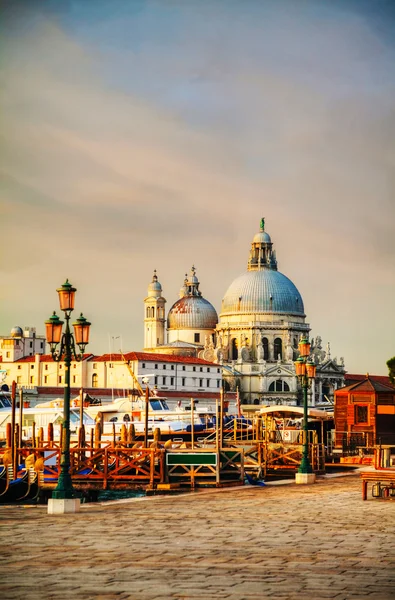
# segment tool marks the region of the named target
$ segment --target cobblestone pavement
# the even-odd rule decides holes
[[[103,505],[84,505],[77,515],[47,516],[46,507],[0,507],[1,527],[1,568],[0,597],[4,600],[66,600],[70,598],[101,600],[157,600],[272,599],[313,600],[325,599],[348,600],[355,599],[388,600],[395,597],[395,502],[391,500],[361,500],[360,478],[356,475],[334,479],[326,479],[310,486],[291,485],[226,489],[172,497],[157,497]]]

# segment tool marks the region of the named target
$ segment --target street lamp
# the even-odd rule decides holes
[[[310,344],[307,338],[303,337],[298,344],[300,356],[295,363],[295,371],[300,383],[303,393],[303,444],[302,459],[295,479],[297,483],[314,483],[315,479],[315,475],[312,468],[309,460],[308,445],[308,412],[307,397],[308,389],[311,385],[312,380],[316,374],[316,366],[314,362],[308,359],[310,352]]]
[[[45,322],[46,328],[46,339],[49,344],[53,360],[57,362],[64,361],[65,368],[64,395],[64,411],[62,429],[60,473],[57,485],[48,504],[48,514],[59,514],[69,512],[78,512],[80,500],[76,498],[69,471],[70,467],[70,368],[72,360],[81,361],[85,348],[88,343],[91,323],[81,314],[73,324],[75,335],[71,332],[69,323],[71,314],[74,308],[74,302],[76,289],[67,281],[57,290],[59,297],[60,309],[64,312],[66,325],[63,333],[63,323],[55,313]],[[79,346],[80,354],[76,350],[76,344]]]

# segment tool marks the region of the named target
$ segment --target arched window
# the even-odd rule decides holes
[[[92,378],[92,387],[93,387],[97,388],[98,386],[98,377],[97,373],[93,373]]]
[[[265,336],[262,340],[264,359],[265,360],[269,360],[269,345],[268,340]]]
[[[280,392],[289,392],[290,390],[288,383],[280,379],[278,379],[270,384],[269,389],[270,392],[275,392],[273,391]]]
[[[282,342],[281,338],[276,338],[274,341],[274,360],[277,360],[280,355],[281,360],[282,358]]]
[[[150,307],[147,307],[146,310],[146,317],[149,318],[150,318]]]
[[[151,317],[154,318],[155,316],[155,309],[153,306],[151,309]]]
[[[236,338],[233,338],[232,340],[231,353],[231,359],[233,360],[237,360],[238,357],[237,342]]]

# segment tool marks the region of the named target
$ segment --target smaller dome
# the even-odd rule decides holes
[[[156,270],[155,269],[153,276],[152,281],[148,286],[148,294],[149,298],[151,296],[158,297],[161,295],[162,291],[162,287],[160,283],[156,274]]]
[[[15,338],[23,337],[23,332],[22,328],[18,326],[14,326],[11,330],[11,336]]]
[[[269,234],[268,233],[264,231],[261,231],[255,235],[253,239],[253,243],[271,243],[271,239]]]
[[[202,297],[192,296],[185,296],[174,303],[168,314],[167,325],[168,329],[215,329],[218,320],[218,316],[213,306],[207,300]]]

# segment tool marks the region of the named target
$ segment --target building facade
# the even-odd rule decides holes
[[[292,281],[278,270],[277,259],[271,238],[265,229],[264,218],[260,223],[260,230],[253,237],[247,264],[247,270],[233,281],[223,297],[219,319],[213,306],[201,295],[195,269],[186,277],[178,300],[173,304],[165,321],[162,288],[155,273],[145,300],[145,329],[146,351],[195,356],[222,366],[226,390],[235,391],[238,387],[243,402],[259,404],[301,404],[301,395],[293,363],[298,356],[298,344],[301,337],[310,333],[310,326],[307,322],[302,296]],[[312,342],[312,356],[317,365],[317,376],[309,395],[310,405],[325,405],[333,403],[335,389],[344,386],[345,367],[343,359],[332,358],[329,342],[323,350],[321,337],[317,336]],[[158,340],[158,346],[152,346],[153,340]],[[152,336],[151,331],[160,332]],[[166,344],[159,343],[166,338]]]
[[[97,356],[87,353],[81,362],[72,361],[70,372],[70,384],[76,393],[81,388],[85,391],[106,395],[105,391],[114,391],[117,396],[126,396],[137,388],[136,379],[144,388],[146,383],[160,395],[187,398],[191,396],[198,398],[218,398],[222,384],[222,368],[218,365],[199,358],[138,352],[130,352],[124,355],[118,354],[106,354]],[[50,355],[27,356],[1,366],[6,373],[5,382],[9,387],[14,379],[18,386],[26,391],[40,393],[60,393],[64,383],[64,363],[54,361]]]

